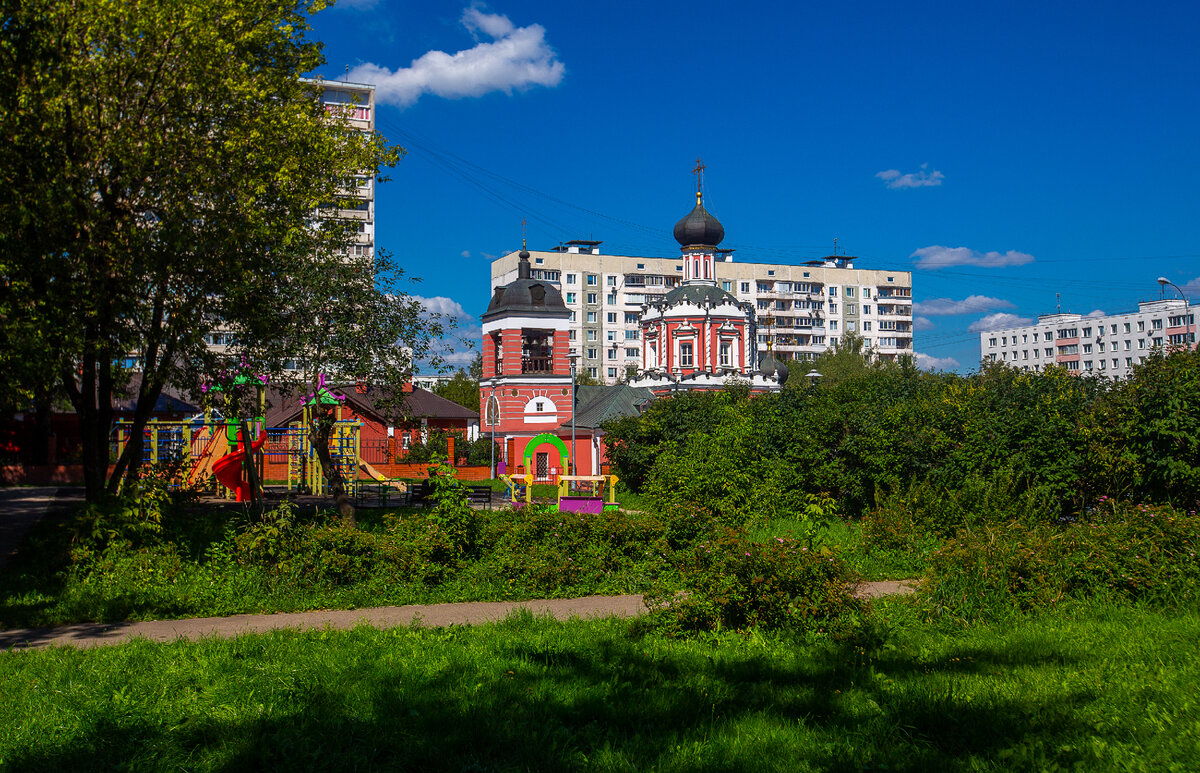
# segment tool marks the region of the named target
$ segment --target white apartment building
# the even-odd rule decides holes
[[[981,357],[982,361],[996,361],[1025,370],[1040,371],[1052,365],[1058,365],[1074,373],[1095,374],[1112,378],[1123,378],[1153,350],[1181,346],[1196,347],[1195,316],[1186,302],[1180,299],[1139,302],[1137,311],[1099,316],[1085,316],[1073,313],[1058,313],[1039,316],[1036,324],[980,333]]]
[[[732,250],[717,250],[716,277],[720,288],[754,305],[757,329],[754,350],[757,358],[769,349],[781,360],[808,360],[836,345],[845,332],[862,336],[875,357],[891,359],[912,352],[912,272],[854,268],[855,258],[841,255],[796,264],[734,262]],[[685,278],[683,257],[643,257],[602,254],[599,241],[572,240],[547,251],[530,251],[533,277],[558,285],[570,312],[569,333],[573,352],[580,353],[579,370],[605,383],[614,384],[642,363],[640,321],[644,305],[659,300]],[[491,263],[491,290],[517,279],[518,251],[512,251]]]
[[[320,100],[329,116],[363,132],[373,132],[375,128],[375,85],[302,78],[305,83],[321,87]],[[356,177],[353,189],[344,192],[355,199],[354,207],[320,211],[320,217],[332,217],[352,222],[357,231],[347,249],[350,256],[373,258],[375,241],[375,175],[366,173]],[[233,343],[233,333],[217,330],[206,337],[211,350],[224,354]]]

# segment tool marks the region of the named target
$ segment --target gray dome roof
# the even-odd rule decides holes
[[[775,376],[778,381],[782,386],[787,380],[789,373],[786,363],[768,351],[760,357],[759,372],[763,375],[768,377]]]
[[[730,293],[710,283],[694,284],[681,284],[670,291],[663,297],[662,305],[673,305],[684,302],[688,302],[698,306],[715,306],[727,303],[736,307],[741,307],[739,301]]]
[[[566,308],[561,292],[553,283],[544,280],[531,278],[531,274],[527,251],[523,250],[520,255],[517,279],[504,286],[496,288],[482,319],[488,321],[502,315],[567,318],[570,312]]]
[[[716,247],[723,239],[725,234],[724,229],[718,220],[705,210],[701,201],[701,194],[697,191],[697,202],[695,208],[675,225],[673,233],[674,237],[681,246],[690,246],[695,245]]]

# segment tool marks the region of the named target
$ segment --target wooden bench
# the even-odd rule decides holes
[[[467,485],[468,501],[470,505],[474,506],[478,505],[481,506],[486,505],[488,509],[491,509],[492,504],[492,489],[490,485]]]

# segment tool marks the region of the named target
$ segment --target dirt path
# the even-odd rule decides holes
[[[28,530],[49,512],[66,509],[83,501],[83,489],[78,487],[50,487],[19,487],[0,489],[0,567],[4,566],[15,552]]]
[[[427,627],[478,624],[499,621],[518,610],[527,610],[536,615],[549,615],[557,619],[611,617],[630,617],[643,614],[646,608],[640,595],[627,595],[513,602],[475,602],[383,607],[353,610],[336,610],[108,624],[76,624],[49,628],[0,630],[0,649],[21,649],[51,646],[71,646],[83,648],[120,644],[139,637],[153,641],[196,640],[207,637],[231,637],[248,633],[262,633],[279,629],[308,630],[329,628],[340,630],[366,625],[382,629],[417,624]],[[912,593],[912,583],[888,581],[862,584],[857,594],[865,598]]]

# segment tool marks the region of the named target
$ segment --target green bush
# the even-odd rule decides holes
[[[670,588],[660,588],[646,597],[656,624],[668,630],[693,631],[742,630],[752,628],[779,630],[812,630],[825,628],[861,609],[861,603],[851,593],[854,579],[843,561],[828,550],[811,550],[802,540],[779,538],[763,543],[754,542],[742,531],[727,528],[710,541],[697,544],[681,556],[682,593]]]
[[[1163,506],[1134,505],[1105,500],[1081,521],[1056,524],[1034,521],[999,522],[961,533],[933,555],[929,577],[919,591],[934,610],[965,618],[985,617],[1002,610],[1025,610],[1052,605],[1067,599],[1102,595],[1166,605],[1195,596],[1200,578],[1200,517]]]

